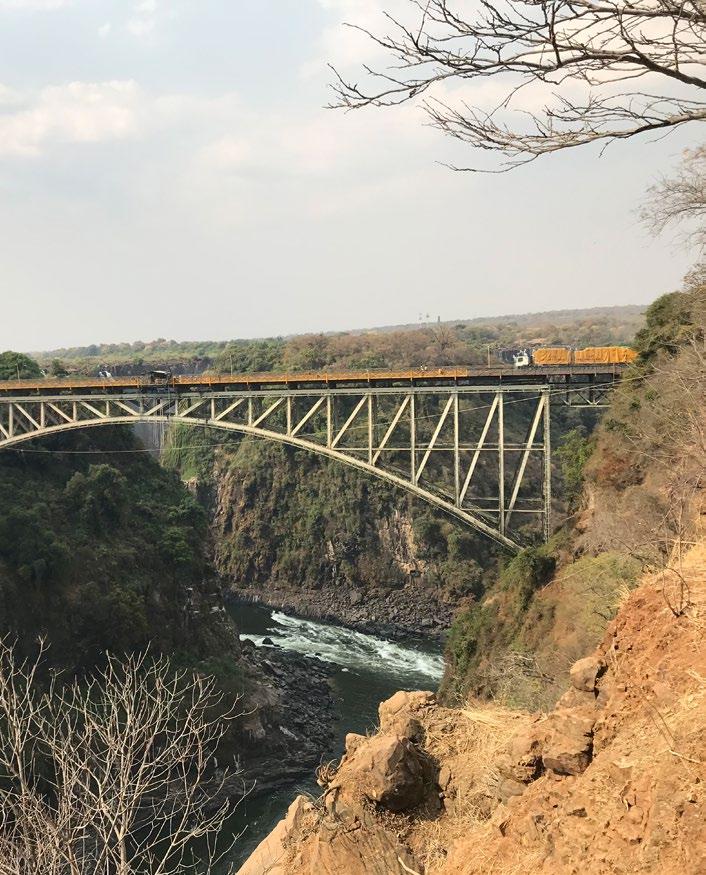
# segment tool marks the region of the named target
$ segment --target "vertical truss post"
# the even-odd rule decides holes
[[[414,483],[416,476],[416,397],[413,391],[410,395],[410,482]]]
[[[457,391],[454,394],[454,501],[456,506],[460,507],[460,450],[459,445],[460,441],[459,430],[459,395]]]
[[[252,427],[253,421],[253,398],[249,396],[248,401],[248,425]]]
[[[372,393],[369,393],[367,397],[368,401],[368,464],[372,464],[373,458],[374,436],[374,401]]]
[[[331,394],[327,394],[326,399],[326,408],[327,430],[327,440],[326,445],[329,449],[332,447],[333,437],[333,399]]]
[[[210,403],[211,413],[211,420],[215,420],[216,418],[216,402],[215,398],[212,398]]]
[[[544,436],[544,486],[543,490],[544,506],[544,533],[545,541],[549,541],[550,533],[552,494],[551,473],[551,417],[550,412],[551,394],[549,390],[545,390],[544,409],[544,422],[543,426]]]
[[[288,395],[286,401],[286,432],[288,436],[291,435],[292,429],[292,418],[293,412],[292,407],[293,403],[293,399],[291,395]]]
[[[499,530],[501,534],[505,535],[505,462],[504,423],[504,394],[501,390],[498,394],[498,487],[499,509]]]

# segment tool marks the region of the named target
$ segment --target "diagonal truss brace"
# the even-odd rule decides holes
[[[499,395],[496,395],[490,408],[478,443],[475,449],[471,463],[459,496],[459,504],[462,505],[472,481],[478,462],[499,405]]]
[[[382,440],[373,455],[371,464],[375,466],[400,420],[405,411],[410,403],[410,395],[406,395],[399,407]]]
[[[455,401],[455,396],[450,396],[441,415],[424,455],[416,470],[414,477],[415,484],[418,485],[420,479],[428,461],[431,453],[435,446],[440,433]],[[458,433],[456,429],[455,434],[455,445],[458,446]]]

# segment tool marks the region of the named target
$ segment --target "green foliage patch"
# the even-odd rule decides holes
[[[117,653],[148,646],[168,652],[198,638],[184,613],[187,590],[200,587],[209,573],[204,551],[209,537],[205,512],[172,472],[164,470],[139,448],[129,430],[118,428],[56,437],[32,444],[30,452],[0,452],[0,546],[0,629],[31,639],[44,632],[52,642],[52,657],[71,666],[91,665],[107,648]]]

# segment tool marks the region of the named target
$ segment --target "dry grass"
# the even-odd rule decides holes
[[[470,704],[459,712],[440,708],[435,709],[425,723],[425,748],[431,756],[450,770],[451,782],[444,812],[437,819],[420,821],[416,824],[410,840],[427,873],[439,872],[445,865],[449,848],[455,843],[465,839],[471,831],[483,832],[497,801],[497,792],[501,777],[497,769],[498,758],[505,749],[511,736],[530,719],[527,713],[508,710],[499,706]]]

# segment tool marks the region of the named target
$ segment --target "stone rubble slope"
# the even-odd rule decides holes
[[[324,792],[321,800],[296,799],[287,817],[241,869],[241,875],[389,875],[395,873],[454,875],[521,873],[697,873],[706,872],[706,546],[698,545],[686,556],[680,569],[651,575],[626,600],[595,653],[575,663],[570,672],[571,686],[550,714],[529,714],[488,706],[449,709],[439,706],[431,693],[398,693],[380,706],[380,730],[371,738],[349,734],[341,764],[321,777]]]

